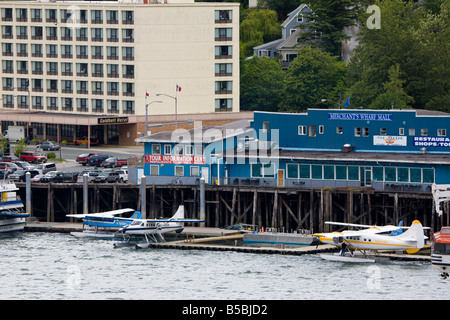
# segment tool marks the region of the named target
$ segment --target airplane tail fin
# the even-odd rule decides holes
[[[184,219],[184,205],[180,205],[178,209],[174,215],[171,219],[177,220],[180,219]]]
[[[142,219],[142,213],[139,211],[135,211],[131,217],[131,219]]]
[[[414,241],[415,243],[416,249],[411,249],[405,250],[409,253],[414,253],[416,252],[424,246],[424,233],[422,224],[417,220],[413,220],[411,227],[406,231],[405,232],[398,236],[398,238],[407,241]]]

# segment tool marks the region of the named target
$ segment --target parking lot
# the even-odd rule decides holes
[[[50,152],[54,152],[58,158],[66,159],[62,162],[54,161],[57,167],[57,171],[70,172],[80,172],[89,167],[88,165],[84,166],[76,162],[76,157],[84,153],[90,153],[99,152],[109,154],[114,157],[123,158],[129,158],[130,156],[137,155],[141,156],[144,152],[144,147],[104,147],[100,146],[92,147],[90,149],[73,146],[63,146],[60,151],[45,151],[39,150],[40,153],[46,154]],[[35,146],[30,145],[28,148],[29,151],[34,151],[36,150]],[[53,162],[50,158],[47,162]]]

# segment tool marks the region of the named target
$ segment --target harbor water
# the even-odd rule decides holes
[[[10,238],[0,239],[1,258],[0,263],[0,299],[66,299],[70,300],[127,299],[201,300],[244,299],[299,300],[324,299],[448,299],[450,295],[450,280],[441,279],[438,272],[432,269],[430,262],[392,262],[369,264],[354,264],[324,261],[317,255],[290,256],[273,254],[269,255],[263,254],[185,250],[114,248],[112,241],[79,239],[68,234],[56,233],[37,233],[29,232]]]

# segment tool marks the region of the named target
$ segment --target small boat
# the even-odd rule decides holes
[[[435,234],[434,236],[431,253],[431,259],[432,267],[437,270],[441,272],[441,276],[445,279],[449,277],[450,265],[450,227],[442,227],[440,232]]]
[[[24,212],[24,207],[23,203],[20,198],[17,194],[18,189],[13,181],[9,180],[0,180],[0,192],[1,196],[0,207],[0,234],[10,234],[23,231],[26,223],[25,219],[31,215],[28,213]]]
[[[340,262],[357,263],[374,263],[375,259],[368,258],[363,256],[349,256],[347,255],[343,256],[339,253],[335,254],[320,254],[320,257],[325,260],[330,261]]]

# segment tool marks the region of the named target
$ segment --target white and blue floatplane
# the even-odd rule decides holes
[[[98,213],[84,214],[72,214],[65,216],[79,219],[83,219],[83,232],[71,232],[70,234],[76,237],[85,238],[93,238],[112,239],[116,237],[115,233],[121,228],[132,223],[136,219],[142,218],[141,212],[130,208],[123,209],[120,209]],[[120,217],[119,215],[127,215],[132,214],[130,217]],[[84,229],[86,225],[87,229]]]
[[[177,211],[171,218],[164,219],[136,219],[131,223],[120,228],[117,234],[121,234],[125,241],[120,243],[115,243],[115,247],[128,246],[133,245],[142,248],[148,248],[151,242],[165,241],[163,235],[164,234],[170,232],[181,233],[184,228],[184,223],[193,223],[204,222],[204,220],[198,219],[185,219],[184,216],[185,212],[184,205],[180,205]],[[131,241],[137,237],[145,241]]]
[[[17,194],[18,189],[13,181],[12,180],[0,180],[0,192],[1,196],[0,209],[0,234],[3,235],[8,234],[12,234],[23,231],[26,223],[25,219],[31,215],[28,213],[24,212],[24,207],[23,203],[20,198]]]

